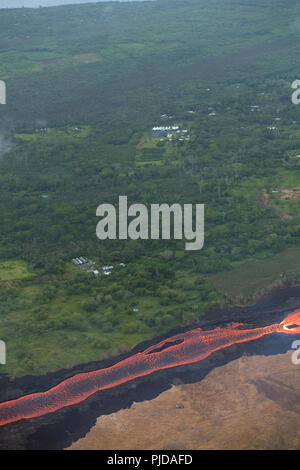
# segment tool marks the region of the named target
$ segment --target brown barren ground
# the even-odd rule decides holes
[[[281,190],[281,194],[280,198],[284,200],[288,200],[289,199],[294,200],[300,197],[300,189],[298,186],[297,188],[289,189],[285,189]]]
[[[72,445],[71,449],[83,450],[88,449],[112,450],[131,449],[158,449],[162,450],[171,449],[300,449],[300,366],[292,365],[291,352],[281,355],[268,357],[254,356],[244,356],[210,372],[201,382],[192,384],[177,384],[151,401],[146,401],[133,404],[130,409],[121,410],[113,414],[99,417],[96,424],[86,436]],[[174,374],[174,383],[178,382]]]

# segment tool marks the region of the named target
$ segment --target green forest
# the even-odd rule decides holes
[[[213,309],[253,303],[258,296],[277,286],[295,284],[300,277],[300,106],[293,105],[291,83],[300,77],[300,10],[297,0],[158,0],[154,2],[100,3],[48,8],[0,10],[0,77],[7,85],[7,104],[0,106],[0,337],[7,345],[7,365],[0,370],[13,376],[36,375],[123,353],[142,341],[195,321]],[[96,236],[96,208],[102,203],[118,204],[119,195],[128,195],[128,203],[159,204],[205,204],[205,244],[201,251],[185,251],[183,240],[99,240]],[[189,138],[156,138],[151,135],[153,126],[172,126],[187,130]],[[71,260],[83,256],[93,262],[100,276],[81,270]],[[102,274],[102,266],[114,266],[109,277]]]

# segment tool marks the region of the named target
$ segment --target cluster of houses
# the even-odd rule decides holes
[[[179,135],[179,139],[177,139],[181,142],[185,141],[189,141],[190,140],[190,136],[188,131],[187,129],[183,129],[183,130],[176,131]]]
[[[111,275],[112,271],[114,268],[114,266],[110,265],[112,266],[102,266],[102,268],[101,268],[103,272],[103,274],[107,276]],[[119,266],[123,267],[127,266],[123,263],[119,263]]]
[[[38,129],[39,128],[35,129],[35,132],[38,133],[47,133],[51,130],[48,128],[40,128]]]
[[[115,267],[111,266],[103,266],[102,268],[103,274],[107,276],[110,275],[111,275],[112,269]]]
[[[172,135],[171,131],[179,129],[179,127],[177,126],[172,126],[174,127],[168,126],[159,126],[157,127],[153,127],[152,130],[152,137],[155,138],[159,138],[172,137]]]
[[[187,129],[182,130],[177,126],[160,126],[156,127],[152,127],[152,138],[160,138],[162,142],[164,139],[168,139],[169,142],[171,142],[175,139],[175,135],[177,137],[179,141],[186,141],[190,140],[190,136]]]
[[[96,269],[95,268],[95,262],[92,262],[87,259],[88,258],[82,257],[78,257],[80,258],[73,258],[72,260],[73,264],[74,264],[82,270],[87,272],[92,273],[97,276],[99,273],[100,272]]]
[[[97,263],[89,261],[87,258],[83,257],[79,257],[77,258],[73,258],[72,261],[77,267],[84,271],[89,273],[93,273],[97,277],[100,273],[98,269],[95,269],[95,264]],[[103,266],[101,267],[103,275],[107,276],[111,275],[112,271],[115,267],[111,265],[109,266]],[[126,266],[123,262],[118,264],[122,267]]]

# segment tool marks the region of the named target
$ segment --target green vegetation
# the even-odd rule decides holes
[[[217,306],[248,302],[254,294],[279,279],[289,285],[299,278],[300,202],[297,191],[300,186],[300,142],[299,107],[292,105],[290,83],[300,76],[297,16],[297,1],[269,0],[262,2],[251,0],[158,0],[157,2],[83,5],[47,9],[2,11],[0,18],[0,79],[7,80],[8,104],[0,107],[0,224],[0,338],[7,342],[8,364],[0,370],[13,375],[36,374],[116,354],[179,325],[191,322]],[[128,195],[128,203],[205,203],[205,247],[199,252],[185,252],[183,241],[99,241],[96,237],[96,207],[105,201],[117,205],[119,195]],[[152,126],[176,126],[189,130],[190,140],[169,142],[151,138]],[[114,264],[112,276],[95,276],[80,271],[69,261],[77,256],[86,256],[99,266]],[[120,262],[126,263],[126,268],[118,267]]]
[[[30,272],[25,262],[20,260],[10,260],[8,261],[4,261],[0,262],[0,281],[7,281],[25,279],[30,279],[35,275],[31,272]]]
[[[41,146],[47,144],[72,144],[76,143],[77,139],[87,138],[90,134],[91,130],[89,126],[83,126],[79,127],[75,126],[69,127],[53,129],[45,128],[37,128],[34,133],[15,134],[15,138],[24,142],[31,142],[37,144]]]
[[[247,299],[257,292],[263,291],[263,289],[272,286],[277,281],[281,281],[284,285],[286,281],[290,281],[295,278],[300,279],[299,261],[300,257],[300,247],[293,247],[285,250],[271,257],[269,257],[237,264],[230,272],[230,276],[228,273],[220,273],[208,276],[212,283],[220,290],[232,297],[237,297],[241,299]]]

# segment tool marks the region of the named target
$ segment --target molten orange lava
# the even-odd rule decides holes
[[[282,328],[282,332],[292,334],[299,334],[300,332],[300,310],[297,310],[291,314],[280,323],[280,325]]]
[[[112,388],[132,380],[152,373],[156,371],[200,361],[207,357],[216,351],[230,346],[234,344],[250,341],[272,333],[300,334],[300,309],[285,317],[282,323],[254,329],[241,329],[242,324],[231,324],[224,328],[218,328],[208,331],[204,331],[199,328],[173,336],[129,357],[110,367],[86,373],[77,374],[45,392],[30,394],[11,401],[0,403],[0,426],[17,421],[37,417],[54,412],[62,408],[82,402],[97,391]]]

